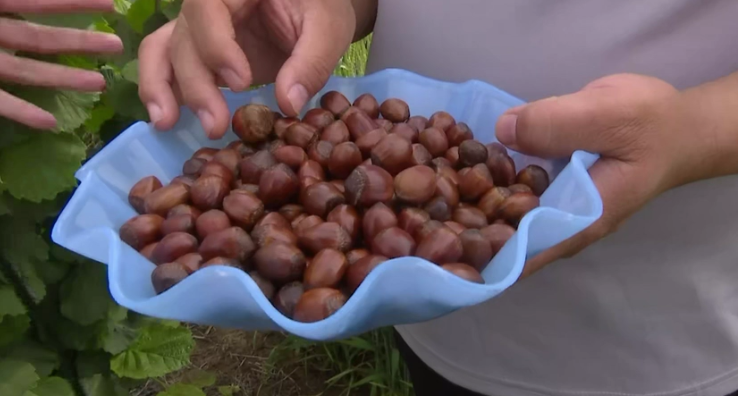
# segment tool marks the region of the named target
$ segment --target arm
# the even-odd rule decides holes
[[[352,42],[354,42],[361,40],[372,32],[376,20],[378,4],[378,0],[352,0],[352,4],[356,15],[356,31]]]

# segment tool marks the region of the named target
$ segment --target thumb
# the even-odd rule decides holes
[[[327,7],[315,7],[306,12],[304,19],[300,36],[290,56],[278,73],[275,83],[275,93],[279,107],[287,116],[297,116],[310,98],[322,89],[333,72],[338,62],[351,43],[355,28],[355,20],[350,2],[342,1],[328,2]]]

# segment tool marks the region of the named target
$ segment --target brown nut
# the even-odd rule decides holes
[[[151,281],[156,294],[161,294],[174,286],[183,280],[189,275],[184,266],[178,263],[166,263],[155,267],[151,274]]]
[[[434,196],[436,189],[436,174],[431,168],[423,165],[419,165],[401,171],[394,179],[394,188],[397,198],[405,202],[418,205],[425,203]]]
[[[481,284],[484,284],[484,280],[479,272],[474,268],[466,264],[462,263],[448,263],[440,266],[444,269],[468,281]]]
[[[304,231],[315,226],[324,222],[324,221],[321,217],[314,215],[310,215],[297,222],[293,228],[294,233],[297,237],[301,236]]]
[[[382,128],[377,128],[367,132],[358,138],[356,140],[356,144],[359,149],[364,157],[369,158],[372,150],[379,142],[381,140],[388,135],[386,131]]]
[[[498,217],[506,220],[515,226],[524,216],[526,214],[540,205],[540,201],[538,197],[530,193],[516,193],[507,198],[500,206],[498,212]]]
[[[285,145],[274,150],[273,155],[276,160],[281,163],[285,164],[289,166],[293,169],[298,169],[308,158],[306,152],[302,148],[297,146]]]
[[[524,184],[513,184],[508,187],[508,189],[511,194],[524,193],[528,193],[532,194],[533,190],[528,186]]]
[[[395,98],[391,98],[386,100],[380,105],[379,110],[383,118],[388,120],[394,123],[398,123],[407,121],[410,116],[410,112],[409,107],[407,103],[400,99]]]
[[[205,212],[197,218],[195,225],[197,234],[201,241],[209,235],[216,232],[224,230],[232,226],[230,219],[226,213],[220,210],[214,209]]]
[[[290,221],[280,212],[272,212],[268,213],[258,221],[255,227],[265,226],[271,224],[276,225],[287,228],[291,228]]]
[[[298,122],[289,126],[284,136],[285,142],[289,145],[294,145],[306,149],[315,142],[318,136],[318,129],[311,125],[303,122]]]
[[[454,185],[458,186],[460,178],[457,172],[453,168],[448,165],[444,163],[436,162],[435,165],[436,174],[441,177],[445,178],[452,182]],[[435,158],[434,161],[443,159],[441,158]]]
[[[332,176],[341,179],[346,179],[354,169],[361,164],[363,160],[361,152],[356,144],[352,142],[344,142],[335,146],[332,151],[329,159],[327,163],[327,167]]]
[[[295,281],[282,286],[274,297],[274,305],[277,310],[288,318],[293,318],[294,309],[297,303],[304,292],[304,288],[301,282]]]
[[[190,198],[190,187],[179,183],[175,183],[159,188],[146,195],[143,205],[145,214],[157,214],[161,216],[166,216],[169,210],[178,205],[187,203]]]
[[[342,307],[347,302],[347,297],[339,290],[331,288],[317,288],[305,291],[294,308],[294,320],[301,322],[308,323],[317,322],[325,319],[332,315]]]
[[[238,108],[235,113],[232,119],[232,128],[235,134],[245,143],[258,143],[266,140],[272,131],[274,126],[274,115],[270,108],[264,105],[258,104],[248,104]]]
[[[306,289],[311,289],[323,287],[328,287],[337,288],[345,274],[349,265],[348,261],[344,253],[337,250],[328,248],[322,250],[315,255],[306,269],[304,273],[304,277],[303,284]]]
[[[531,188],[533,194],[540,197],[550,184],[548,173],[541,167],[537,165],[529,165],[519,172],[516,178],[516,183],[523,184]]]
[[[347,231],[353,240],[358,240],[362,224],[361,218],[356,209],[352,206],[344,204],[340,204],[331,210],[326,217],[326,221],[337,223]]]
[[[299,245],[315,254],[323,249],[330,248],[345,252],[351,248],[352,242],[350,235],[337,223],[331,222],[324,222],[308,229],[304,231],[298,239]]]
[[[459,203],[459,194],[457,186],[448,178],[440,176],[435,178],[435,197],[442,197],[450,207],[456,207]]]
[[[486,164],[493,178],[495,185],[506,187],[515,184],[516,173],[515,168],[515,164],[512,158],[506,154],[498,153],[488,157]]]
[[[256,269],[259,273],[267,279],[276,283],[285,283],[301,279],[305,270],[306,259],[302,251],[294,245],[282,242],[274,242],[258,249],[252,259]]]
[[[488,225],[487,218],[484,212],[475,207],[457,207],[452,214],[452,220],[464,226],[465,228],[480,229]]]
[[[379,104],[376,98],[372,94],[366,93],[357,97],[353,103],[353,106],[364,111],[367,115],[373,119],[378,118],[380,113],[379,108]]]
[[[451,167],[455,168],[459,165],[460,161],[459,156],[459,147],[455,146],[454,147],[450,147],[446,152],[444,156],[448,161]]]
[[[363,257],[356,261],[355,263],[351,264],[347,270],[345,278],[347,288],[351,293],[355,292],[369,274],[378,266],[388,260],[389,258],[378,255],[371,254]]]
[[[414,115],[416,116],[411,116],[406,123],[407,123],[407,125],[411,127],[418,133],[425,129],[428,122],[428,120],[426,117],[418,115]]]
[[[426,128],[434,127],[439,129],[445,132],[446,131],[456,124],[455,118],[447,112],[443,111],[439,111],[432,114],[426,125]]]
[[[306,177],[300,179],[300,187],[299,202],[303,202],[304,200],[304,196],[307,189],[311,186],[320,182],[322,181],[312,177]]]
[[[416,250],[415,256],[423,258],[429,261],[440,265],[444,263],[457,262],[463,255],[463,248],[459,236],[449,228],[444,226],[433,231],[420,241]]]
[[[363,111],[357,109],[356,111],[352,112],[344,119],[350,134],[355,141],[365,134],[372,130],[380,128],[378,124]]]
[[[363,236],[366,244],[370,245],[374,237],[381,231],[385,229],[394,227],[398,225],[398,220],[396,215],[388,206],[380,202],[375,204],[365,212],[362,221],[362,226]]]
[[[477,164],[472,167],[463,169],[458,172],[459,180],[458,188],[461,198],[468,201],[473,201],[478,199],[486,192],[494,186],[493,178],[485,164]]]
[[[251,271],[247,273],[256,284],[262,292],[267,299],[270,300],[274,297],[275,289],[274,284],[265,278],[256,271]]]
[[[189,214],[180,214],[180,215],[168,217],[162,224],[161,230],[163,235],[167,235],[176,232],[182,232],[191,234],[195,234],[195,224],[196,218]]]
[[[478,206],[481,211],[486,215],[488,221],[492,221],[496,218],[499,208],[506,198],[512,194],[508,188],[504,187],[494,187],[489,190],[479,199]]]
[[[417,143],[418,139],[419,132],[415,129],[406,123],[400,123],[392,125],[389,131],[390,134],[394,134],[402,137],[407,140],[411,143]]]
[[[317,141],[315,144],[311,145],[308,151],[308,158],[319,163],[323,168],[327,168],[330,157],[334,147],[332,143],[325,141]]]
[[[282,206],[279,210],[279,214],[281,214],[287,222],[290,222],[296,218],[300,214],[304,212],[304,208],[300,205],[294,204],[289,204]]]
[[[493,257],[495,252],[494,252],[488,239],[484,236],[480,230],[474,229],[468,229],[459,234],[463,249],[463,256],[461,257],[461,261],[470,265],[480,272],[486,267]]]
[[[443,130],[435,127],[431,127],[425,129],[419,133],[419,143],[423,145],[430,153],[434,157],[443,156],[449,147],[447,138]]]
[[[234,173],[224,165],[218,162],[211,161],[204,165],[201,170],[199,178],[202,178],[206,176],[216,176],[224,179],[226,183],[230,185],[233,181],[234,177]]]
[[[474,139],[473,133],[467,124],[463,122],[461,122],[449,127],[446,131],[446,133],[450,146],[460,146],[463,141],[470,140]]]
[[[316,179],[321,181],[326,179],[325,173],[323,169],[320,164],[311,160],[309,160],[303,163],[298,172],[298,178],[301,180],[307,177],[312,177]]]
[[[373,164],[381,167],[388,171],[391,175],[395,175],[410,166],[412,155],[411,143],[398,135],[394,135],[390,134],[382,138],[371,151],[370,154]]]
[[[372,252],[386,257],[391,258],[410,256],[415,252],[416,247],[416,243],[411,235],[400,228],[396,227],[392,227],[383,230],[376,234],[371,243]]]
[[[418,208],[408,207],[401,210],[398,216],[398,226],[411,236],[415,235],[417,229],[430,220],[430,217],[427,212]]]
[[[375,165],[365,165],[363,164],[354,169],[354,170],[345,181],[346,197],[348,203],[354,206],[358,206],[369,207],[378,202],[390,203],[394,194],[394,185],[392,176],[387,171],[380,167]]]
[[[353,249],[346,253],[346,257],[348,261],[349,265],[353,265],[355,263],[360,259],[370,254],[368,250],[366,249],[361,248],[359,249]]]
[[[190,176],[181,176],[183,175],[173,178],[168,185],[181,184],[188,187],[189,188],[191,188],[194,183],[195,180],[196,179]]]
[[[488,156],[487,149],[483,144],[475,140],[464,140],[459,146],[459,159],[461,166],[470,167],[480,163],[485,164]]]
[[[487,148],[488,152],[488,158],[493,156],[497,154],[502,154],[509,155],[509,154],[506,147],[500,143],[498,142],[491,142],[493,143],[486,144],[485,147]]]
[[[424,146],[418,143],[414,143],[412,146],[412,153],[410,162],[410,166],[423,165],[430,166],[432,158],[431,154],[428,151]]]
[[[192,204],[201,210],[206,211],[212,209],[221,208],[223,200],[230,190],[229,185],[222,178],[215,176],[202,176],[196,180],[191,189],[191,198]]]
[[[288,117],[284,118],[278,119],[274,121],[274,130],[276,135],[279,139],[284,140],[287,129],[293,124],[299,122],[299,119],[292,117]]]
[[[334,121],[335,119],[334,115],[329,111],[325,109],[319,108],[312,108],[306,112],[302,120],[303,123],[308,124],[314,127],[315,129],[320,130]]]
[[[153,250],[155,249],[158,244],[158,242],[154,242],[145,246],[143,249],[141,249],[139,253],[148,260],[151,261],[152,257]]]
[[[176,259],[175,261],[183,266],[189,274],[193,273],[199,269],[203,261],[202,256],[198,253],[192,252],[194,253],[189,253],[182,256]]]
[[[206,268],[212,266],[224,266],[236,268],[244,270],[244,266],[236,259],[225,257],[214,257],[209,260],[205,261],[200,265],[200,269]]]
[[[516,230],[511,226],[507,224],[503,224],[495,223],[483,228],[480,231],[485,238],[489,243],[492,249],[494,255],[498,253],[507,242],[514,234]]]
[[[335,207],[346,202],[344,195],[332,184],[328,182],[318,182],[306,188],[301,196],[301,202],[307,213],[319,216],[324,218]]]
[[[194,152],[191,158],[195,158],[202,159],[206,161],[210,161],[216,153],[217,153],[218,149],[210,147],[203,147]]]
[[[322,96],[320,100],[320,105],[323,109],[327,110],[332,113],[336,117],[338,117],[352,105],[347,98],[341,93],[337,91],[329,91]]]
[[[233,141],[226,147],[231,148],[236,150],[241,158],[251,155],[256,152],[253,146],[245,144],[241,141]]]
[[[443,196],[436,196],[426,203],[423,208],[430,216],[431,219],[439,221],[446,221],[451,219],[453,208],[446,200]]]
[[[137,182],[130,190],[128,196],[128,203],[140,214],[145,213],[145,209],[144,200],[150,193],[163,187],[161,182],[156,176],[147,176]]]
[[[223,210],[231,220],[233,224],[240,226],[248,231],[252,229],[255,224],[264,214],[264,204],[256,195],[244,190],[233,190],[230,194],[225,197],[223,201]]]
[[[243,183],[252,184],[258,184],[263,171],[278,163],[273,154],[267,150],[261,150],[245,158],[239,163],[241,179]]]
[[[119,230],[120,239],[134,249],[138,251],[159,240],[162,235],[162,226],[164,218],[155,214],[142,214],[134,217],[125,222]]]
[[[223,165],[235,176],[238,171],[238,165],[241,159],[239,153],[234,149],[225,148],[217,152],[214,156],[212,162],[215,163],[219,163]]]
[[[467,230],[465,226],[457,222],[453,221],[445,221],[443,224],[452,230],[458,235],[460,235],[463,231]]]
[[[258,185],[252,184],[245,184],[239,180],[234,183],[236,188],[234,189],[246,191],[258,196],[259,190],[259,189]]]
[[[186,204],[181,204],[174,207],[167,212],[167,217],[172,217],[183,214],[187,214],[193,216],[195,219],[201,215],[201,211],[193,206]]]
[[[259,247],[264,247],[275,242],[281,242],[294,245],[297,243],[298,239],[297,237],[291,228],[275,224],[266,224],[268,225],[258,226],[253,230],[252,235],[253,240],[257,245]]]
[[[391,121],[390,121],[386,119],[380,118],[375,120],[375,121],[379,126],[381,128],[388,132],[391,130],[394,125]]]
[[[198,251],[202,256],[205,261],[215,257],[224,257],[234,259],[241,263],[245,263],[252,255],[256,249],[256,245],[245,231],[239,227],[232,227],[209,234],[202,242]]]
[[[184,255],[190,253],[197,252],[198,246],[198,241],[193,235],[182,232],[175,232],[165,236],[158,244],[152,253],[152,261],[156,264],[160,264],[172,262]]]
[[[444,223],[436,220],[430,220],[418,227],[413,235],[415,239],[418,243],[424,239],[432,232],[440,228],[446,227]]]
[[[350,136],[348,128],[345,123],[341,120],[336,120],[324,128],[320,135],[320,140],[328,141],[335,145],[337,145],[344,142],[348,142],[350,140]]]
[[[278,207],[289,202],[299,191],[300,187],[299,180],[294,172],[286,164],[277,164],[262,173],[259,184],[259,197],[266,206],[271,207]]]

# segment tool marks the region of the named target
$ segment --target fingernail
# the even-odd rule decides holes
[[[151,122],[155,124],[156,123],[160,120],[162,116],[162,112],[160,107],[157,104],[151,103],[147,105],[147,108]]]
[[[235,71],[231,69],[225,68],[226,69],[221,69],[219,73],[231,90],[238,91],[244,89],[243,85],[244,85],[243,81],[239,75]]]
[[[290,88],[288,92],[288,99],[290,103],[293,108],[295,114],[299,114],[301,110],[305,105],[308,99],[308,93],[306,89],[302,84],[296,84]]]
[[[211,136],[210,135],[214,126],[214,119],[212,115],[208,111],[204,110],[200,110],[197,114],[203,128],[207,136]]]
[[[516,141],[516,127],[518,116],[513,114],[505,114],[500,117],[497,123],[496,134],[497,138],[500,143],[509,147],[515,145]]]

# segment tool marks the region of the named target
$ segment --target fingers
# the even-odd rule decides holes
[[[235,33],[230,10],[221,0],[188,0],[183,4],[182,13],[191,32],[198,33],[191,35],[200,58],[212,72],[218,75],[228,86],[231,90],[240,91],[247,89],[253,80],[249,64],[243,51],[235,40]],[[256,4],[257,0],[247,0],[239,8],[239,12],[249,12]]]
[[[9,13],[50,13],[100,11],[101,12],[113,11],[114,7],[113,0],[0,0],[0,12]]]
[[[18,50],[44,54],[61,53],[118,53],[124,48],[121,40],[117,35],[74,29],[49,27],[18,20],[4,18],[0,18],[0,47],[8,49]]]
[[[0,52],[0,80],[26,85],[95,92],[102,91],[106,85],[104,78],[101,74],[90,71],[77,69],[59,65],[46,63],[30,59],[16,57],[7,53]]]
[[[56,127],[56,120],[52,114],[36,106],[11,95],[0,89],[0,117],[4,117],[37,129],[52,129]]]
[[[184,102],[198,117],[207,136],[212,139],[219,139],[225,134],[230,123],[230,113],[224,98],[222,94],[216,85],[214,76],[201,59],[185,24],[181,18],[175,27],[174,35],[178,38],[171,41],[170,57],[174,66],[174,71]]]
[[[169,55],[169,45],[176,21],[171,21],[144,39],[139,48],[139,95],[142,101],[147,108],[151,121],[158,130],[167,130],[173,127],[180,115],[178,102],[173,92],[173,70]]]
[[[331,10],[314,8],[306,14],[301,33],[297,43],[290,56],[277,75],[275,93],[280,108],[287,116],[296,116],[305,105],[307,101],[319,91],[324,86],[341,57],[349,46],[354,32],[355,22],[349,1],[335,1],[327,5]],[[340,15],[347,15],[342,19]]]

